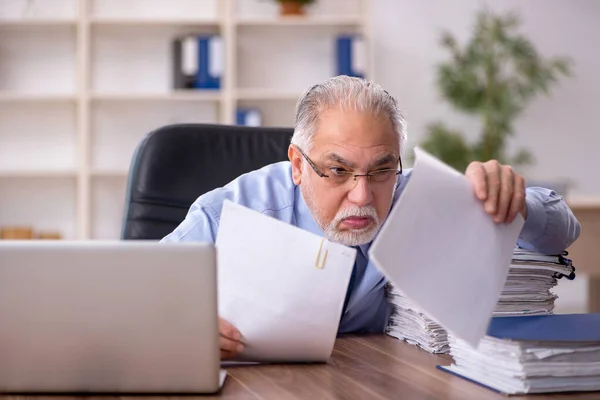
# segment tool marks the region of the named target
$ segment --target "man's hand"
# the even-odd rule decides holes
[[[221,354],[221,359],[229,359],[235,357],[236,355],[244,350],[244,344],[240,341],[242,337],[240,332],[235,327],[225,320],[219,317],[220,348]]]
[[[492,160],[484,163],[478,162],[472,162],[467,168],[465,174],[472,184],[477,198],[484,202],[484,208],[487,213],[491,215],[496,223],[511,223],[519,212],[525,219],[527,215],[527,211],[525,199],[525,185],[524,178],[520,175],[514,172],[510,166],[502,165],[495,160]]]

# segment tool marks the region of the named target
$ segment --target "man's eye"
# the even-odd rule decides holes
[[[348,171],[342,168],[336,167],[330,167],[329,170],[335,175],[339,176],[343,176],[348,174]]]

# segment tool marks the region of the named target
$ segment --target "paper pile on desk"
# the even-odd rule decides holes
[[[451,337],[450,342],[454,364],[441,369],[466,378],[506,394],[518,394],[600,390],[600,314],[573,314],[565,315],[498,317],[493,319],[486,335],[477,349],[458,339]]]
[[[486,214],[480,201],[476,198],[471,184],[465,176],[417,148],[415,166],[410,180],[370,249],[371,258],[387,277],[391,283],[409,297],[416,306],[447,329],[468,342],[475,344],[484,336],[507,277],[514,247],[524,222],[520,215],[510,224],[497,224]]]
[[[385,332],[391,336],[405,341],[411,344],[416,345],[431,353],[449,353],[448,336],[446,330],[438,323],[424,314],[422,310],[418,309],[405,295],[391,284],[388,284],[386,288],[388,300],[392,306],[393,310],[391,315]]]
[[[216,244],[218,257],[218,289],[219,315],[239,329],[244,338],[245,349],[237,361],[276,362],[324,362],[329,359],[334,345],[346,292],[356,255],[356,249],[330,242],[314,234],[226,200],[223,207]]]
[[[557,279],[564,277],[574,280],[575,272],[571,260],[562,255],[554,256],[541,255],[524,249],[517,248],[513,252],[511,264],[508,276],[498,302],[494,311],[494,316],[543,315],[552,314],[557,296],[550,291],[557,285]],[[446,330],[417,307],[392,284],[388,284],[387,290],[388,300],[393,306],[393,311],[385,332],[389,335],[419,346],[430,353],[448,353],[450,349],[448,337]]]
[[[575,271],[571,260],[562,255],[544,255],[521,249],[516,249],[513,254],[510,271],[501,296],[495,310],[495,315],[499,316],[522,315],[549,314],[553,312],[557,296],[550,291],[557,285],[557,279],[565,277],[571,280],[575,278]]]

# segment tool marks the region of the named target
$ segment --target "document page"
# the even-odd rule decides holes
[[[514,248],[524,221],[520,214],[511,225],[494,223],[491,217],[485,213],[482,203],[475,196],[473,188],[466,177],[417,147],[415,166],[410,180],[370,249],[370,255],[374,262],[398,289],[428,315],[450,332],[474,346],[484,336],[508,274]]]
[[[219,315],[239,329],[245,343],[245,349],[238,360],[243,361],[276,362],[325,362],[330,358],[337,332],[347,288],[356,256],[355,249],[331,242],[319,236],[226,200],[223,209],[216,243],[218,258]]]

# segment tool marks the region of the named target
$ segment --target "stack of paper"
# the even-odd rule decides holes
[[[533,252],[517,248],[514,253],[508,276],[501,296],[495,310],[495,315],[519,315],[552,314],[557,296],[550,291],[557,285],[557,279],[565,277],[571,280],[575,278],[575,272],[571,260],[561,255],[550,256],[537,254]]]
[[[531,316],[499,318],[493,318],[487,333],[476,349],[460,339],[450,338],[451,352],[454,359],[454,365],[439,368],[490,388],[508,394],[517,394],[600,390],[600,314],[574,314],[567,315]]]
[[[552,314],[557,296],[550,291],[557,283],[557,279],[564,277],[574,280],[575,274],[571,260],[562,255],[552,256],[538,254],[524,249],[518,248],[514,251],[508,275],[501,294],[494,311],[494,316],[543,315]],[[417,307],[397,288],[388,283],[388,300],[393,306],[393,311],[386,331],[389,335],[419,346],[430,353],[447,353],[449,349],[448,337],[445,329]]]
[[[448,336],[446,330],[438,323],[429,317],[421,310],[417,307],[398,289],[388,282],[387,289],[387,294],[388,300],[393,306],[393,310],[386,329],[386,333],[391,336],[405,341],[411,344],[416,345],[431,353],[449,353]]]

